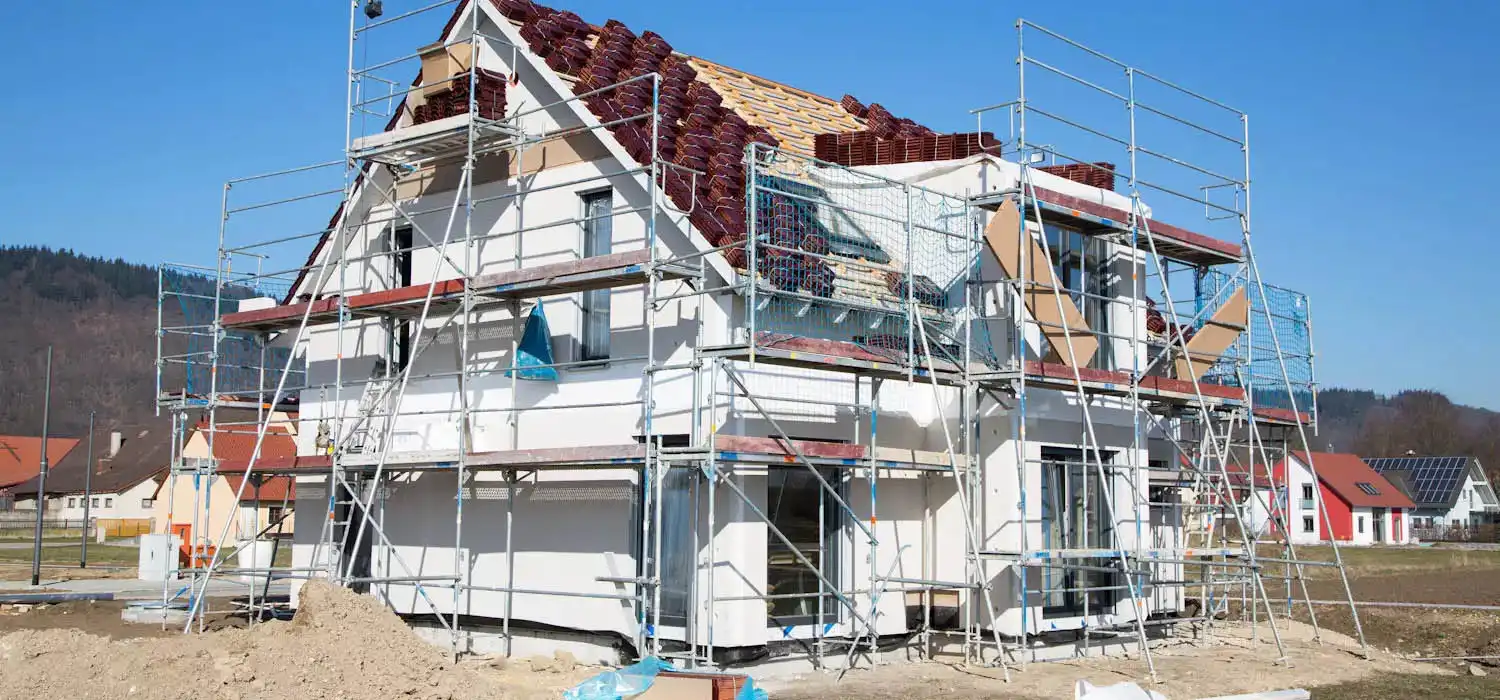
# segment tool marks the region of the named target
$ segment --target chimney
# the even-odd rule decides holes
[[[123,434],[119,431],[112,431],[110,434],[109,450],[108,457],[111,458],[117,455],[123,444]]]

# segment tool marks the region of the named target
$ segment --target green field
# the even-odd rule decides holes
[[[1500,569],[1500,550],[1463,549],[1450,547],[1361,547],[1343,546],[1338,549],[1346,571],[1350,576],[1381,575],[1460,569]],[[1300,546],[1296,548],[1298,560],[1329,562],[1334,561],[1333,549],[1328,546]],[[1337,575],[1334,567],[1306,567],[1309,579]],[[1257,551],[1261,556],[1284,558],[1281,548],[1263,544]],[[1272,568],[1280,565],[1268,563],[1267,567]]]
[[[89,564],[106,565],[127,565],[134,566],[139,561],[139,548],[134,546],[102,545],[90,544],[87,551]],[[80,547],[76,545],[69,546],[47,546],[42,548],[43,564],[78,564],[80,555]],[[0,548],[0,564],[31,563],[33,555],[32,548]]]

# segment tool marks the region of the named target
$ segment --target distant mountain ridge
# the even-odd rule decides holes
[[[87,431],[89,409],[97,410],[101,427],[136,422],[154,412],[154,381],[157,267],[41,247],[0,247],[0,397],[0,433],[39,434],[41,426],[45,348],[54,345],[53,434],[82,437]],[[1492,474],[1500,474],[1500,413],[1454,404],[1438,391],[1414,390],[1387,396],[1366,390],[1330,388],[1319,392],[1320,435],[1310,438],[1313,447],[1372,456],[1392,456],[1406,453],[1477,456]],[[202,279],[206,293],[212,293],[212,282]]]

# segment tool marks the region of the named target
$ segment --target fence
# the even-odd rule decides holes
[[[1464,542],[1487,543],[1500,543],[1500,525],[1492,524],[1483,525],[1455,526],[1424,528],[1413,528],[1412,533],[1415,539],[1426,542]]]
[[[106,537],[115,538],[131,537],[152,533],[154,526],[154,518],[92,518],[91,536],[102,530]],[[35,511],[14,511],[0,513],[0,539],[30,539],[34,537],[36,525]],[[61,518],[49,517],[43,519],[42,529],[44,538],[78,537],[83,535],[85,521],[81,518]]]

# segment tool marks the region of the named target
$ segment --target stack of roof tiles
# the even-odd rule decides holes
[[[699,174],[666,167],[660,184],[676,207],[690,212],[691,223],[717,248],[745,240],[746,187],[743,160],[745,148],[751,141],[777,147],[778,143],[764,128],[754,127],[722,103],[722,99],[662,37],[650,31],[637,35],[618,20],[610,20],[602,27],[591,26],[574,13],[551,9],[527,0],[492,0],[501,13],[520,25],[520,33],[532,50],[557,72],[577,79],[572,89],[633,159],[645,165],[655,157]],[[652,140],[653,80],[631,78],[660,74],[655,144]],[[747,262],[742,248],[729,248],[724,253],[731,263],[743,269]]]
[[[971,133],[939,134],[909,119],[896,117],[878,103],[866,106],[851,95],[845,95],[840,104],[847,112],[866,121],[866,130],[854,132],[819,134],[814,137],[814,154],[817,159],[845,166],[881,165],[966,158],[984,151],[997,149],[1000,144],[992,133]]]
[[[946,305],[946,293],[934,282],[925,275],[916,275],[909,291],[908,288],[908,275],[890,270],[885,276],[888,288],[891,292],[900,298],[905,299],[909,293],[915,301],[922,304],[941,307]]]
[[[420,124],[466,113],[469,107],[470,82],[466,74],[451,80],[452,87],[432,93],[423,104],[413,109],[413,124]],[[496,120],[504,118],[506,110],[506,77],[502,74],[480,68],[474,77],[477,111],[482,118]]]
[[[820,160],[846,166],[885,165],[915,162],[962,159],[986,151],[993,151],[999,147],[999,141],[990,133],[973,133],[935,134],[906,138],[880,138],[869,132],[847,132],[834,134],[819,134],[814,137],[814,156]]]
[[[815,216],[802,209],[807,206],[779,193],[765,193],[757,210],[756,231],[765,235],[767,241],[757,249],[756,267],[772,286],[783,291],[794,292],[801,291],[818,297],[831,297],[834,291],[835,271],[822,257],[829,252],[829,243]]]
[[[1083,163],[1074,163],[1061,165],[1041,166],[1038,169],[1069,180],[1101,189],[1114,191],[1116,182],[1115,165],[1107,162],[1096,162],[1091,164]]]

